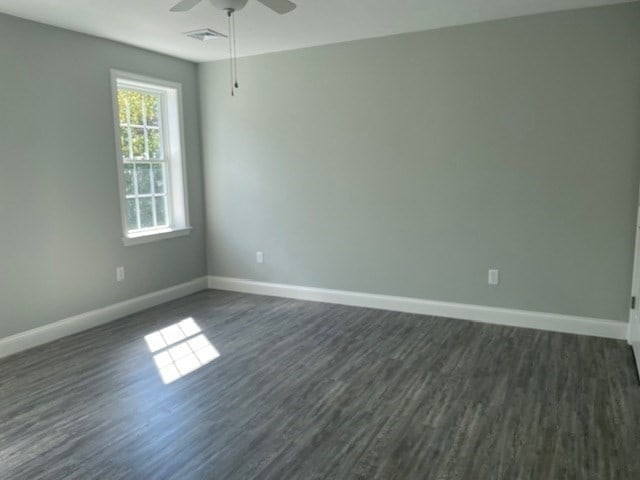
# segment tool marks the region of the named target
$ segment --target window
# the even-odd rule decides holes
[[[133,245],[190,233],[188,217],[184,165],[182,147],[181,86],[177,84],[112,70],[112,88],[114,100],[114,114],[122,219],[125,245]]]

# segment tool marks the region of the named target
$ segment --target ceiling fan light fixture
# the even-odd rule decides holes
[[[236,40],[235,13],[243,9],[249,0],[210,0],[210,3],[215,7],[226,12],[228,25],[230,74],[231,84],[231,95],[235,96],[235,90],[239,88],[237,72],[237,57]],[[296,8],[296,4],[288,0],[257,0],[258,2],[279,14],[285,14],[290,12]],[[209,40],[226,36],[209,29],[202,31],[187,32],[186,35],[202,41]],[[169,10],[172,12],[187,12],[202,2],[204,0],[181,0]]]
[[[215,7],[221,10],[228,11],[232,11],[237,12],[243,9],[247,5],[248,0],[210,0],[210,3]]]
[[[290,12],[296,8],[296,4],[288,0],[257,0],[258,2],[279,14],[285,14]],[[210,0],[210,2],[215,8],[229,12],[237,12],[243,9],[249,0]],[[204,0],[181,0],[169,10],[172,12],[187,12],[202,2]]]

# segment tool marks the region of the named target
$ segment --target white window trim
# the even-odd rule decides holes
[[[157,229],[150,233],[140,233],[131,235],[122,239],[125,246],[130,246],[142,244],[161,240],[190,235],[192,228],[190,227],[186,227],[184,228],[167,228]]]
[[[182,84],[114,69],[110,70],[114,124],[114,135],[115,139],[120,203],[120,208],[123,236],[122,240],[125,246],[132,246],[177,237],[189,235],[192,229],[190,224],[186,173],[186,162],[184,152],[184,126],[182,102]],[[143,88],[151,86],[155,86],[166,90],[167,96],[174,95],[173,99],[165,101],[163,120],[169,123],[168,134],[164,141],[170,170],[168,190],[171,202],[170,213],[172,226],[130,234],[127,227],[126,212],[124,166],[120,137],[120,125],[118,101],[118,79],[132,84],[140,83]],[[171,168],[175,163],[179,163],[180,168]],[[170,111],[176,107],[178,111]]]

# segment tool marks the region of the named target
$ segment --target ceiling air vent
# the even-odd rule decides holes
[[[212,40],[218,38],[227,38],[227,36],[223,34],[208,28],[197,30],[184,33],[185,35],[194,39],[202,41],[207,41]]]

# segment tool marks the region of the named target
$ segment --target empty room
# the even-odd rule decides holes
[[[0,0],[0,480],[398,479],[469,480],[640,479],[640,2],[611,0]]]

